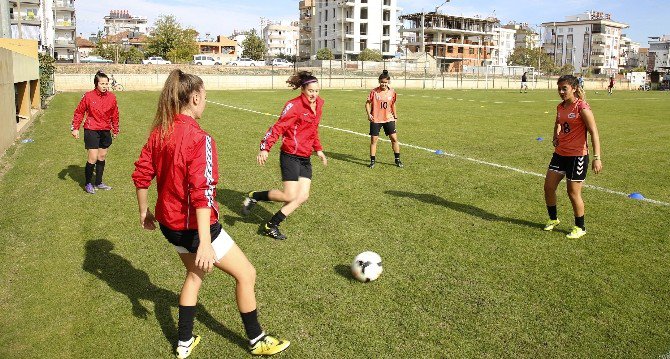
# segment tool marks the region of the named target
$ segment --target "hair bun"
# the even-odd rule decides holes
[[[384,69],[382,72],[382,74],[387,75],[388,75],[389,71],[388,73],[388,70]]]

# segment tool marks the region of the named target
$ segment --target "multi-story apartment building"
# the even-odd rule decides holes
[[[593,73],[612,75],[618,73],[622,29],[627,28],[627,24],[613,21],[610,14],[590,11],[583,14],[566,17],[566,21],[558,22],[548,22],[541,24],[544,29],[543,48],[554,60],[557,66],[571,64],[577,72],[582,72],[590,69]]]
[[[426,52],[435,58],[438,66],[443,71],[454,72],[463,70],[463,66],[479,66],[492,65],[494,53],[498,53],[498,47],[495,41],[499,36],[495,29],[499,27],[499,20],[491,17],[485,18],[456,16],[432,12],[404,15],[400,17],[404,24],[404,32],[416,33],[415,41],[405,44],[411,52]]]
[[[540,47],[541,43],[540,39],[540,35],[531,27],[526,23],[518,23],[512,22],[502,27],[506,29],[511,29],[515,30],[514,38],[515,40],[515,48],[523,48],[534,49]]]
[[[384,57],[389,58],[394,56],[399,49],[400,37],[398,31],[400,25],[398,19],[401,10],[397,5],[397,0],[320,0],[315,2],[315,12],[312,31],[315,51],[324,48],[329,48],[338,59],[355,59],[365,49],[371,49],[380,51]]]
[[[651,71],[659,71],[664,72],[670,70],[670,58],[669,54],[670,50],[670,35],[665,35],[658,37],[649,37],[649,65],[648,69]]]
[[[76,13],[73,0],[9,0],[11,38],[33,39],[38,41],[39,51],[48,53],[60,62],[75,62],[77,58],[77,53],[75,41],[76,27]]]
[[[262,35],[268,50],[268,55],[275,57],[280,55],[297,56],[299,32],[298,22],[294,22],[282,21],[283,22],[274,23],[270,22],[264,27]]]
[[[131,16],[128,10],[111,10],[108,16],[104,16],[104,34],[109,35],[115,35],[119,33],[127,31],[131,33],[146,34],[150,31],[147,17],[135,16]]]
[[[301,0],[299,3],[299,10],[300,14],[299,27],[298,58],[301,60],[309,60],[317,51],[314,49],[313,32],[316,9],[316,0]]]
[[[619,68],[621,70],[629,70],[639,66],[637,64],[638,60],[638,55],[640,48],[640,44],[636,42],[629,38],[624,34],[621,38],[620,45]]]
[[[492,65],[503,66],[507,66],[508,58],[514,51],[516,44],[515,36],[517,31],[516,30],[503,27],[495,27],[494,32],[493,41],[496,46],[492,52]]]

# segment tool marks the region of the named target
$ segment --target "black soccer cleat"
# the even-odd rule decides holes
[[[404,167],[404,166],[400,159],[396,159],[395,162],[396,166],[400,168]]]
[[[241,211],[244,216],[246,216],[251,212],[252,208],[256,205],[257,201],[257,200],[253,199],[253,192],[249,192],[249,194],[245,198],[242,205],[242,209]]]
[[[369,165],[366,167],[370,168],[374,168],[375,164],[375,161],[371,161]]]
[[[287,237],[279,231],[279,227],[277,225],[265,224],[264,230],[264,234],[268,236],[277,240],[285,240]]]

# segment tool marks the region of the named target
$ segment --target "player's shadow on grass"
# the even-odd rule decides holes
[[[358,165],[366,166],[369,164],[369,160],[361,159],[357,157],[351,155],[338,153],[334,152],[325,152],[326,156],[333,159],[338,161],[342,161],[352,163]]]
[[[234,226],[236,222],[248,223],[261,225],[267,222],[271,218],[273,214],[263,207],[262,203],[258,203],[252,210],[248,216],[242,216],[241,212],[242,206],[242,202],[248,193],[233,190],[225,188],[217,188],[217,193],[216,198],[219,203],[229,209],[234,214],[232,215],[225,214],[223,217],[223,222],[230,226]]]
[[[536,229],[537,228],[542,228],[542,224],[519,219],[500,216],[475,206],[456,202],[449,201],[445,199],[432,194],[419,194],[400,191],[389,190],[384,192],[392,196],[411,198],[429,204],[442,206],[448,208],[489,221],[496,221],[510,223],[525,226]]]
[[[71,179],[79,184],[82,189],[86,186],[85,179],[84,167],[77,165],[69,165],[69,166],[60,171],[57,177],[62,180],[66,180],[67,177],[70,177]]]
[[[82,268],[105,282],[114,290],[127,296],[131,303],[133,316],[145,319],[149,316],[149,310],[142,305],[140,300],[147,300],[154,303],[154,310],[156,318],[166,339],[174,346],[178,338],[176,324],[170,311],[178,306],[179,297],[177,293],[158,287],[152,283],[147,273],[134,267],[128,260],[119,255],[112,252],[114,244],[106,239],[88,240],[85,246],[85,256]],[[247,346],[247,340],[226,327],[210,315],[203,305],[197,304],[196,318],[213,332],[218,334],[246,350]]]

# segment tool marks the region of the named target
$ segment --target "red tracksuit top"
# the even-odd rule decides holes
[[[318,128],[322,113],[324,102],[323,98],[317,97],[316,104],[316,112],[312,111],[309,101],[305,95],[301,95],[287,102],[279,119],[266,133],[260,144],[260,150],[269,152],[281,134],[282,141],[281,151],[290,154],[302,157],[310,157],[313,151],[322,151],[323,149],[319,139]]]
[[[158,196],[155,209],[155,216],[158,222],[175,231],[197,229],[196,208],[212,208],[210,225],[218,222],[219,208],[216,198],[216,187],[218,180],[218,160],[215,142],[198,124],[193,118],[180,114],[175,117],[172,133],[161,142],[159,129],[152,131],[147,142],[142,149],[139,159],[135,163],[135,170],[132,175],[136,188],[148,188],[153,178],[156,177]]]
[[[114,94],[108,91],[103,93],[95,89],[84,94],[79,104],[75,110],[72,123],[71,130],[78,130],[86,114],[86,119],[84,123],[84,129],[93,130],[111,130],[115,135],[119,133],[119,113],[116,98]]]

